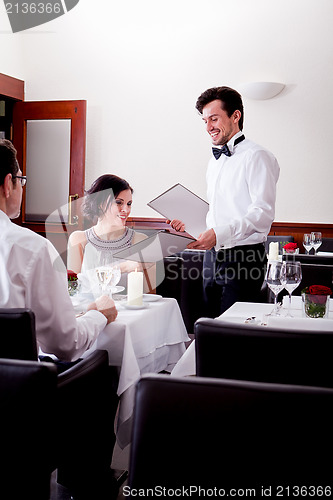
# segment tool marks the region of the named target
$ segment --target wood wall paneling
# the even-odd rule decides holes
[[[20,101],[24,101],[24,81],[14,78],[4,74],[0,73],[0,94],[13,99]]]

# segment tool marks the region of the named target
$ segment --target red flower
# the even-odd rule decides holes
[[[67,277],[68,281],[76,281],[78,278],[76,273],[71,270],[67,270]]]
[[[286,250],[296,250],[297,246],[297,243],[290,242],[286,244],[282,247]]]
[[[306,288],[301,292],[311,296],[312,296],[311,301],[316,304],[325,304],[327,296],[332,294],[332,290],[328,287],[321,285],[312,285]]]
[[[313,295],[330,295],[332,294],[332,290],[328,287],[320,285],[312,285],[308,287],[308,292],[306,293],[309,293]]]

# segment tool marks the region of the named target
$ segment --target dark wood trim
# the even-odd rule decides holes
[[[333,224],[309,223],[301,223],[279,222],[273,222],[269,235],[292,235],[299,248],[301,253],[304,253],[304,249],[302,244],[303,238],[304,233],[310,233],[313,231],[321,231],[323,238],[333,238]]]
[[[24,176],[26,173],[26,128],[27,120],[44,120],[67,119],[71,120],[70,152],[69,195],[76,195],[81,199],[84,194],[85,159],[86,123],[86,100],[71,100],[69,101],[41,101],[19,102],[15,103],[13,115],[14,133],[13,143],[17,150],[17,158],[22,170]],[[44,222],[25,221],[25,196],[22,203],[21,215],[17,222],[21,225],[25,226],[41,234],[45,234],[45,226]],[[63,231],[60,224],[58,228],[55,224],[51,230],[58,233]],[[81,229],[82,220],[81,219],[75,229]]]
[[[24,101],[24,81],[14,78],[4,74],[0,73],[0,94],[7,97],[20,101]]]

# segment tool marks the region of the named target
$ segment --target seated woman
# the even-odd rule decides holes
[[[86,273],[99,266],[103,262],[112,261],[113,254],[147,238],[145,234],[137,232],[126,226],[126,221],[131,211],[133,190],[127,181],[115,175],[105,174],[96,179],[86,194],[83,209],[83,214],[96,224],[84,231],[75,231],[70,235],[68,245],[67,268],[77,273]],[[128,273],[135,269],[142,270],[142,265],[132,261],[118,261],[121,273]],[[145,274],[145,291],[150,291],[153,287],[153,266],[149,271],[149,276],[147,284],[147,270]]]

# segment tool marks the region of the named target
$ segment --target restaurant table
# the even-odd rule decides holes
[[[120,399],[116,424],[116,437],[120,448],[124,448],[130,442],[132,417],[134,401],[135,384],[142,374],[152,372],[171,371],[185,351],[185,342],[190,340],[187,333],[177,301],[172,298],[163,298],[159,296],[145,296],[144,309],[125,309],[125,300],[119,300],[115,294],[114,298],[118,313],[116,320],[105,327],[93,345],[82,357],[86,356],[95,349],[104,349],[108,351],[110,365],[118,367],[119,377],[117,392]]]
[[[313,330],[333,332],[333,299],[330,299],[330,310],[328,319],[323,319],[319,318],[315,319],[303,317],[302,310],[302,298],[298,296],[292,296],[291,312],[292,318],[287,317],[289,297],[284,297],[283,305],[280,311],[280,316],[268,316],[274,306],[270,303],[235,302],[226,312],[214,319],[235,323],[244,324],[248,318],[254,318],[252,322],[262,326],[263,330],[267,326],[280,329],[286,328],[291,329]],[[192,376],[196,374],[195,355],[195,341],[194,339],[171,373],[172,376]]]

